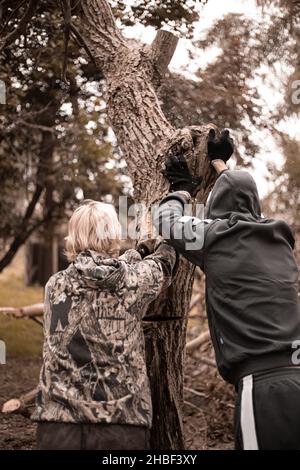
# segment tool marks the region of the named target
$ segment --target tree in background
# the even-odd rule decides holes
[[[13,44],[2,52],[1,78],[7,85],[7,104],[1,117],[0,177],[3,182],[0,206],[1,253],[0,272],[10,263],[17,251],[34,231],[41,230],[49,237],[52,230],[81,199],[86,198],[100,199],[108,195],[114,197],[120,194],[122,184],[116,179],[116,170],[105,167],[109,160],[116,157],[108,140],[105,104],[102,97],[102,90],[98,91],[95,81],[99,76],[94,67],[88,67],[84,58],[78,56],[78,44],[69,49],[69,58],[75,58],[68,71],[69,84],[61,81],[61,72],[63,60],[63,37],[60,30],[53,26],[62,20],[56,13],[44,11],[43,15],[35,17],[26,40],[22,37],[17,44]],[[54,45],[58,48],[56,53],[52,52]]]
[[[274,135],[283,152],[284,164],[280,169],[272,167],[271,178],[274,188],[265,199],[264,208],[266,215],[283,218],[289,222],[293,228],[299,243],[300,239],[300,226],[299,221],[300,199],[300,136],[292,136],[275,125],[282,122],[288,130],[290,123],[294,129],[300,115],[300,2],[284,0],[257,0],[257,2],[264,10],[269,19],[265,26],[262,36],[262,40],[265,44],[264,53],[270,67],[279,62],[284,69],[281,85],[283,90],[283,100],[274,112]],[[299,264],[300,262],[300,252],[298,244],[296,246]]]
[[[260,25],[238,14],[230,14],[217,21],[206,33],[204,39],[195,41],[194,46],[198,49],[205,51],[212,47],[217,47],[220,51],[217,57],[196,72],[196,80],[187,80],[183,76],[171,74],[162,88],[161,95],[163,102],[163,108],[170,120],[177,126],[189,125],[195,122],[213,122],[220,127],[228,127],[234,131],[236,139],[236,156],[239,163],[243,161],[244,165],[248,163],[247,157],[252,157],[259,150],[253,139],[253,129],[264,129],[267,124],[262,108],[262,104],[258,90],[253,84],[253,80],[260,64],[262,53],[258,53],[260,42]],[[190,57],[195,60],[193,50]]]

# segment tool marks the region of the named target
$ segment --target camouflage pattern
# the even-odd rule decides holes
[[[129,250],[117,259],[110,259],[92,251],[81,253],[67,269],[52,276],[46,285],[45,296],[43,363],[40,375],[39,391],[35,411],[31,419],[39,421],[86,423],[111,423],[141,425],[151,427],[152,415],[151,398],[145,362],[144,339],[142,328],[142,319],[146,312],[148,305],[158,296],[161,291],[170,285],[176,258],[175,249],[163,243],[155,253],[143,259],[136,250]]]

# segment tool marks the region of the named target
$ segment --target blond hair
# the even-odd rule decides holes
[[[111,256],[118,256],[121,236],[121,227],[115,209],[113,205],[91,200],[85,200],[73,213],[68,224],[68,235],[65,239],[65,244],[66,248],[65,253],[68,261],[73,261],[79,253],[88,249],[101,253],[107,254]]]

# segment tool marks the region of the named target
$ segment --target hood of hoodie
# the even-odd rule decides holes
[[[71,266],[75,272],[76,277],[81,285],[92,288],[113,291],[117,290],[123,285],[126,274],[126,263],[117,259],[111,258],[107,256],[91,250],[88,250],[79,254]]]
[[[206,209],[206,217],[210,219],[230,219],[234,214],[237,219],[251,220],[255,219],[256,220],[261,218],[261,207],[257,187],[255,181],[249,173],[244,171],[232,171],[228,170],[221,175],[216,182]]]

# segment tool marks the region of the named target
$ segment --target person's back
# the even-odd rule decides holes
[[[67,269],[52,276],[47,284],[45,301],[44,334],[47,339],[44,345],[44,363],[40,390],[35,417],[42,421],[84,422],[97,423],[101,422],[130,424],[151,427],[152,412],[148,380],[144,358],[144,344],[141,320],[148,305],[145,301],[145,293],[136,272],[137,268],[136,263],[141,262],[138,252],[131,250],[124,258],[110,259],[91,251],[81,253]],[[152,286],[147,285],[147,290],[151,291]],[[152,269],[144,263],[144,268]],[[157,292],[156,285],[153,293]]]
[[[154,222],[160,234],[186,258],[203,269],[206,276],[206,302],[209,325],[219,370],[224,379],[234,384],[238,393],[235,412],[235,440],[237,449],[300,449],[300,372],[299,361],[295,360],[295,347],[299,346],[300,332],[300,307],[298,295],[298,269],[293,251],[294,240],[290,227],[283,221],[262,219],[256,183],[246,171],[229,171],[225,163],[233,153],[233,143],[227,130],[222,131],[220,139],[216,140],[215,131],[211,129],[208,140],[208,157],[219,176],[212,192],[206,211],[206,220],[184,215],[184,208],[198,192],[202,177],[198,175],[192,175],[182,154],[172,156],[167,160],[165,173],[170,183],[171,192],[163,199],[154,215]]]
[[[152,422],[152,410],[150,389],[146,369],[142,320],[150,303],[171,283],[176,254],[174,249],[165,244],[160,244],[155,251],[142,259],[140,252],[131,249],[118,257],[120,228],[114,208],[94,201],[90,201],[75,211],[69,222],[69,235],[67,241],[67,254],[71,262],[68,268],[52,276],[46,285],[45,298],[43,363],[40,375],[39,391],[35,411],[32,417],[38,424],[37,440],[39,449],[145,449],[148,445],[149,432]]]
[[[282,365],[291,365],[292,347],[293,341],[300,338],[300,311],[298,297],[298,269],[293,252],[294,239],[289,227],[284,221],[265,219],[261,217],[259,200],[255,183],[248,173],[241,171],[227,171],[219,177],[212,193],[207,209],[207,217],[212,220],[206,229],[201,266],[206,275],[207,308],[219,369],[224,378],[234,383],[238,382],[239,378],[252,371],[256,356],[261,357],[257,368],[265,369],[274,363],[274,353],[276,361]]]

